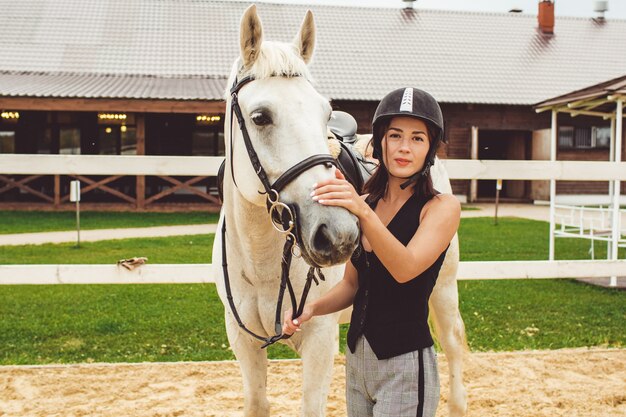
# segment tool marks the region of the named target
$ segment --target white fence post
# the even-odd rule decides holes
[[[618,258],[619,240],[621,232],[620,219],[621,221],[620,208],[620,187],[621,183],[619,179],[615,179],[614,182],[613,192],[612,211],[613,214],[611,248],[612,252],[611,260],[617,260]],[[622,146],[623,134],[622,136],[623,116],[623,100],[617,100],[615,139],[615,145],[614,162],[618,163],[621,162]],[[610,280],[610,286],[615,287],[617,284],[617,279],[616,275],[611,275]]]
[[[555,221],[556,187],[556,179],[550,179],[550,198],[549,221],[549,260],[553,262],[555,255]],[[551,163],[556,161],[557,141],[558,137],[557,114],[557,110],[552,110],[551,117],[550,158]]]

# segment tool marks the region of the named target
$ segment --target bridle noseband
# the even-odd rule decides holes
[[[226,223],[225,218],[222,229],[222,262],[227,298],[232,312],[240,327],[250,335],[264,342],[262,349],[280,340],[289,338],[291,335],[282,334],[282,319],[281,314],[283,298],[286,288],[289,292],[293,314],[293,319],[301,315],[312,282],[319,284],[318,279],[325,280],[319,265],[310,266],[300,302],[298,304],[289,276],[289,272],[292,256],[299,256],[299,247],[302,245],[297,215],[297,205],[280,202],[280,193],[285,187],[302,173],[317,165],[334,166],[337,162],[328,154],[319,154],[308,157],[287,170],[272,185],[265,171],[252,144],[238,100],[238,94],[242,87],[255,79],[250,75],[238,81],[236,77],[230,92],[231,97],[230,150],[230,166],[233,183],[237,186],[234,176],[233,163],[233,134],[232,130],[233,114],[236,116],[239,127],[242,134],[248,155],[254,170],[262,184],[266,195],[266,205],[274,228],[285,235],[285,242],[281,265],[281,282],[275,318],[275,335],[268,337],[258,335],[247,328],[239,316],[235,307],[230,286],[226,252]],[[289,77],[299,75],[284,75]]]

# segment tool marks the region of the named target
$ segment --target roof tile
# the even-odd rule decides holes
[[[429,91],[442,102],[508,104],[527,105],[623,75],[626,68],[626,20],[610,20],[600,23],[592,19],[556,17],[555,35],[544,35],[538,30],[536,15],[486,13],[335,6],[274,4],[263,3],[257,5],[267,39],[290,41],[296,33],[307,7],[313,10],[318,28],[317,50],[311,69],[320,92],[333,99],[356,100],[379,100],[386,92],[403,85],[414,85]],[[0,40],[0,95],[14,96],[165,98],[219,100],[232,63],[238,52],[239,19],[249,3],[201,0],[36,0],[0,0]]]

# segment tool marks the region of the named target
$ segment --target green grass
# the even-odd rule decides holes
[[[128,212],[108,212],[86,211],[80,213],[80,225],[82,230],[118,228],[197,224],[216,223],[219,215],[215,213],[199,212],[175,213],[150,213]],[[74,211],[56,212],[24,211],[0,211],[0,234],[76,230],[76,216]]]
[[[59,263],[78,264],[102,264],[113,263],[120,259],[138,256],[148,257],[150,263],[210,263],[213,235],[196,235],[161,238],[145,238],[88,242],[82,242],[80,248],[76,248],[74,243],[13,246],[5,246],[0,248],[0,264],[55,264]],[[462,218],[459,234],[462,261],[509,260],[546,260],[548,256],[548,224],[540,221],[512,218],[501,218],[498,225],[494,227],[492,218]],[[589,259],[589,241],[580,239],[557,239],[555,249],[556,259]],[[596,258],[601,259],[606,258],[606,245],[596,241]],[[626,257],[626,249],[620,249],[620,258]]]
[[[0,364],[19,364],[209,360],[233,359],[224,330],[222,305],[212,284],[174,285],[96,285],[0,286]],[[469,345],[473,351],[493,350],[546,349],[587,346],[622,347],[626,346],[626,335],[623,324],[626,320],[626,292],[594,287],[574,281],[563,280],[515,280],[459,281],[459,290],[462,314],[466,323]],[[124,257],[147,256],[150,263],[179,263],[211,262],[212,234],[171,238],[135,239],[86,243],[78,250],[72,244],[11,247],[0,247],[0,263],[112,263]],[[495,227],[491,218],[462,219],[460,233],[462,260],[510,260],[547,259],[548,224],[538,221],[504,218]],[[588,259],[588,240],[557,239],[556,254],[559,259]],[[271,358],[292,358],[296,355],[283,345],[269,348]],[[343,349],[347,325],[343,325],[341,336]]]
[[[493,261],[516,260],[547,260],[549,247],[549,224],[545,222],[518,218],[500,218],[498,225],[494,225],[492,217],[462,218],[459,230],[460,253],[462,261]],[[555,258],[559,260],[568,259],[573,260],[590,259],[589,250],[591,241],[583,239],[559,238],[555,240]],[[595,259],[606,259],[606,244],[602,242],[595,242]],[[618,258],[622,259],[626,257],[626,249],[620,249]]]
[[[0,288],[0,315],[2,319],[0,327],[0,364],[14,364],[92,362],[124,362],[233,359],[224,330],[223,308],[217,299],[215,286],[210,284],[182,285],[102,285],[14,286]]]
[[[571,280],[496,280],[494,281],[459,281],[459,293],[462,313],[466,326],[471,350],[484,351],[488,350],[503,351],[529,349],[552,349],[587,346],[622,347],[626,346],[626,333],[623,326],[626,321],[626,292],[614,289],[599,288]]]
[[[67,285],[45,286],[4,286],[0,288],[0,364],[33,364],[54,363],[216,360],[233,359],[224,330],[223,307],[212,284],[174,285]],[[462,315],[466,323],[469,345],[473,351],[495,350],[548,349],[585,346],[625,347],[626,333],[622,330],[626,312],[626,294],[620,291],[597,288],[567,280],[497,281],[459,282]],[[292,358],[297,356],[283,345],[270,348],[270,358]],[[342,350],[345,345],[345,324],[342,328]]]
[[[147,257],[150,264],[170,263],[210,263],[214,234],[206,235],[193,235],[169,237],[112,240],[81,243],[80,248],[76,248],[75,243],[11,246],[0,246],[0,264],[113,264],[119,260],[134,257]]]

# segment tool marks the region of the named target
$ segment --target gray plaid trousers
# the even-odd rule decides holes
[[[421,361],[419,351],[411,352],[387,359],[379,360],[375,355],[365,337],[361,336],[358,340],[355,353],[351,353],[349,348],[346,349],[346,404],[349,417],[434,417],[439,400],[440,390],[439,378],[435,349],[431,347],[422,349]],[[421,381],[423,385],[423,404],[419,400],[419,387]],[[420,381],[420,362],[423,362],[423,380]]]

